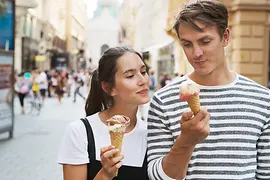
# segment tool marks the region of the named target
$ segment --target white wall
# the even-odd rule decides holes
[[[90,56],[91,57],[94,64],[97,65],[100,57],[101,55],[101,46],[105,44],[106,44],[110,47],[116,46],[119,45],[118,40],[119,27],[119,23],[117,19],[111,16],[108,10],[104,10],[100,16],[94,19],[89,22],[88,39],[88,44],[87,42],[88,47],[88,51]]]

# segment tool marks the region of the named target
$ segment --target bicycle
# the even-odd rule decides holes
[[[30,91],[25,98],[25,101],[24,110],[26,114],[30,114],[30,113],[35,115],[39,115],[41,110],[42,105],[41,101],[41,97],[39,93],[34,91]]]

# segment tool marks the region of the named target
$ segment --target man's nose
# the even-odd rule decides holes
[[[194,58],[196,59],[200,58],[203,54],[203,52],[201,48],[199,47],[201,46],[196,45],[198,46],[194,46],[193,53]]]

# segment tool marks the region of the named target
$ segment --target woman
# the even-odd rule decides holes
[[[103,55],[100,60],[98,70],[94,71],[92,79],[91,88],[85,107],[87,117],[85,121],[75,121],[68,126],[66,135],[63,142],[59,157],[58,162],[63,165],[64,180],[88,180],[93,179],[98,180],[100,179],[105,180],[118,179],[116,180],[138,179],[143,180],[148,179],[147,172],[146,156],[147,136],[147,128],[145,123],[136,116],[139,105],[149,102],[149,79],[145,65],[140,54],[133,50],[125,47],[109,48]],[[121,156],[111,158],[116,154],[118,150],[111,146],[109,133],[105,121],[115,115],[124,115],[130,118],[131,123],[126,130],[123,142]],[[118,177],[114,175],[119,168]],[[90,129],[87,124],[90,123]]]
[[[26,96],[29,92],[30,91],[29,86],[29,82],[25,79],[24,74],[25,73],[20,73],[18,76],[18,78],[16,84],[16,88],[15,88],[18,95],[21,107],[21,114],[24,114],[25,113],[24,106],[24,100]]]
[[[64,78],[63,79],[62,75],[58,74],[57,77],[57,86],[55,88],[55,94],[57,94],[58,102],[60,104],[61,104],[61,100],[64,94],[64,85],[65,87]]]

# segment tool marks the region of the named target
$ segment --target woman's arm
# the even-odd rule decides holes
[[[87,164],[79,165],[72,165],[64,164],[63,166],[63,170],[64,180],[87,180]]]

